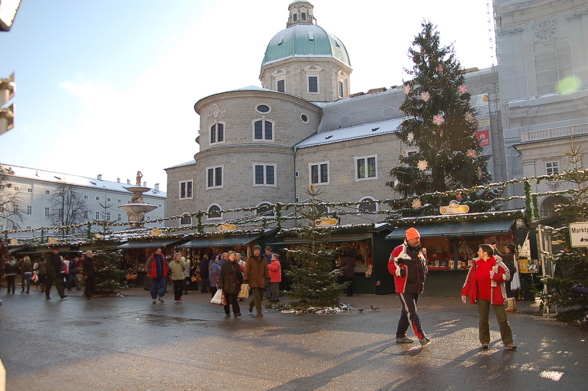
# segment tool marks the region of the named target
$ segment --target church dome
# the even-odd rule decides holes
[[[285,29],[276,34],[270,41],[267,47],[262,64],[264,66],[273,62],[292,57],[333,57],[339,60],[345,64],[351,66],[347,50],[342,42],[319,26],[311,24],[300,24]]]
[[[347,50],[341,41],[316,24],[316,20],[313,15],[314,11],[314,7],[310,2],[301,0],[294,0],[289,7],[289,16],[287,24],[287,28],[276,34],[270,41],[266,49],[265,55],[262,63],[262,67],[277,61],[293,57],[331,57],[337,59],[349,67],[351,66]]]

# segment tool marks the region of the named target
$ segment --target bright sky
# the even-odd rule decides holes
[[[196,101],[209,95],[252,85],[260,86],[259,71],[267,44],[274,35],[286,27],[290,0],[23,0],[11,30],[0,34],[0,77],[5,78],[16,71],[16,127],[0,137],[0,162],[90,177],[103,174],[103,180],[132,179],[140,169],[149,187],[159,182],[165,190],[166,176],[164,169],[191,160],[199,148],[195,141],[199,127],[199,118],[193,108]],[[421,30],[421,22],[425,19],[437,25],[444,46],[453,43],[459,60],[464,68],[486,68],[495,63],[490,0],[414,0],[410,1],[352,0],[313,0],[316,23],[345,43],[354,70],[351,76],[351,93],[398,85],[406,77],[403,68],[412,66],[407,53],[413,39]]]

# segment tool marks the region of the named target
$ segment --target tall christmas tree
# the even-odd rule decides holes
[[[587,306],[585,297],[571,291],[572,286],[578,283],[588,288],[588,247],[572,247],[569,232],[569,223],[588,222],[588,171],[581,166],[582,156],[586,152],[581,148],[576,147],[572,144],[570,151],[566,153],[570,164],[570,169],[561,174],[559,179],[572,183],[576,192],[571,195],[565,197],[565,201],[556,206],[556,212],[565,219],[565,226],[555,231],[553,243],[560,243],[561,250],[552,255],[556,266],[553,276],[545,276],[550,296],[549,302],[564,307],[572,307],[579,304],[585,311]]]
[[[309,224],[301,228],[297,236],[305,242],[295,250],[287,250],[295,259],[288,274],[292,279],[292,288],[288,293],[290,298],[298,301],[291,305],[298,308],[309,307],[331,307],[340,305],[339,297],[348,284],[339,284],[338,279],[342,270],[335,268],[334,261],[337,252],[328,248],[320,239],[329,233],[317,228],[315,222],[322,217],[317,198],[321,192],[311,185],[307,191],[311,198],[311,204],[301,213],[304,218],[308,220]]]
[[[404,198],[403,207],[411,207],[417,199],[417,205],[428,202],[433,204],[438,211],[439,203],[448,202],[452,199],[435,199],[419,200],[419,196],[426,193],[443,192],[486,184],[491,178],[487,168],[488,156],[481,156],[482,149],[476,136],[477,123],[475,110],[470,106],[470,94],[465,84],[464,71],[456,57],[452,46],[441,47],[439,34],[430,22],[422,22],[422,33],[416,36],[408,53],[414,64],[412,70],[404,69],[413,78],[404,83],[405,99],[401,107],[407,118],[399,127],[397,134],[404,144],[399,160],[399,165],[389,172],[394,179],[387,184]],[[470,194],[463,197],[474,199],[484,195]]]

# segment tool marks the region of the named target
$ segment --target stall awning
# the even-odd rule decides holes
[[[364,237],[360,238],[330,238],[323,240],[319,240],[318,243],[322,243],[343,242],[354,242],[359,241],[368,240],[371,238],[367,237]],[[271,246],[272,245],[280,245],[301,244],[306,243],[306,241],[298,240],[294,240],[290,241],[278,242],[271,243],[267,243],[267,245]]]
[[[506,220],[504,221],[472,222],[460,223],[415,226],[422,237],[449,237],[472,236],[499,234],[504,234],[509,232],[515,220]],[[396,240],[405,238],[405,232],[408,227],[401,227],[396,229],[386,236],[386,240]]]
[[[166,247],[184,240],[179,240],[175,240],[157,241],[141,242],[137,241],[129,242],[123,244],[116,247],[118,249],[124,249],[145,248],[149,248]]]
[[[227,237],[209,238],[211,237],[194,239],[190,241],[179,246],[179,247],[184,248],[196,248],[219,247],[244,246],[257,239],[262,236],[246,236],[244,237]]]

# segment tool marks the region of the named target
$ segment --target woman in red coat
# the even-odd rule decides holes
[[[504,307],[506,294],[505,291],[505,282],[510,282],[510,274],[506,265],[501,261],[497,261],[493,256],[494,252],[491,246],[486,244],[479,245],[478,253],[479,259],[475,260],[474,264],[469,271],[466,280],[462,289],[462,301],[466,304],[468,295],[472,304],[476,303],[478,307],[479,317],[479,338],[482,349],[487,349],[490,342],[489,317],[490,306],[493,309],[500,328],[501,339],[505,347],[511,350],[516,350],[516,346],[513,341],[512,332],[509,325]]]

